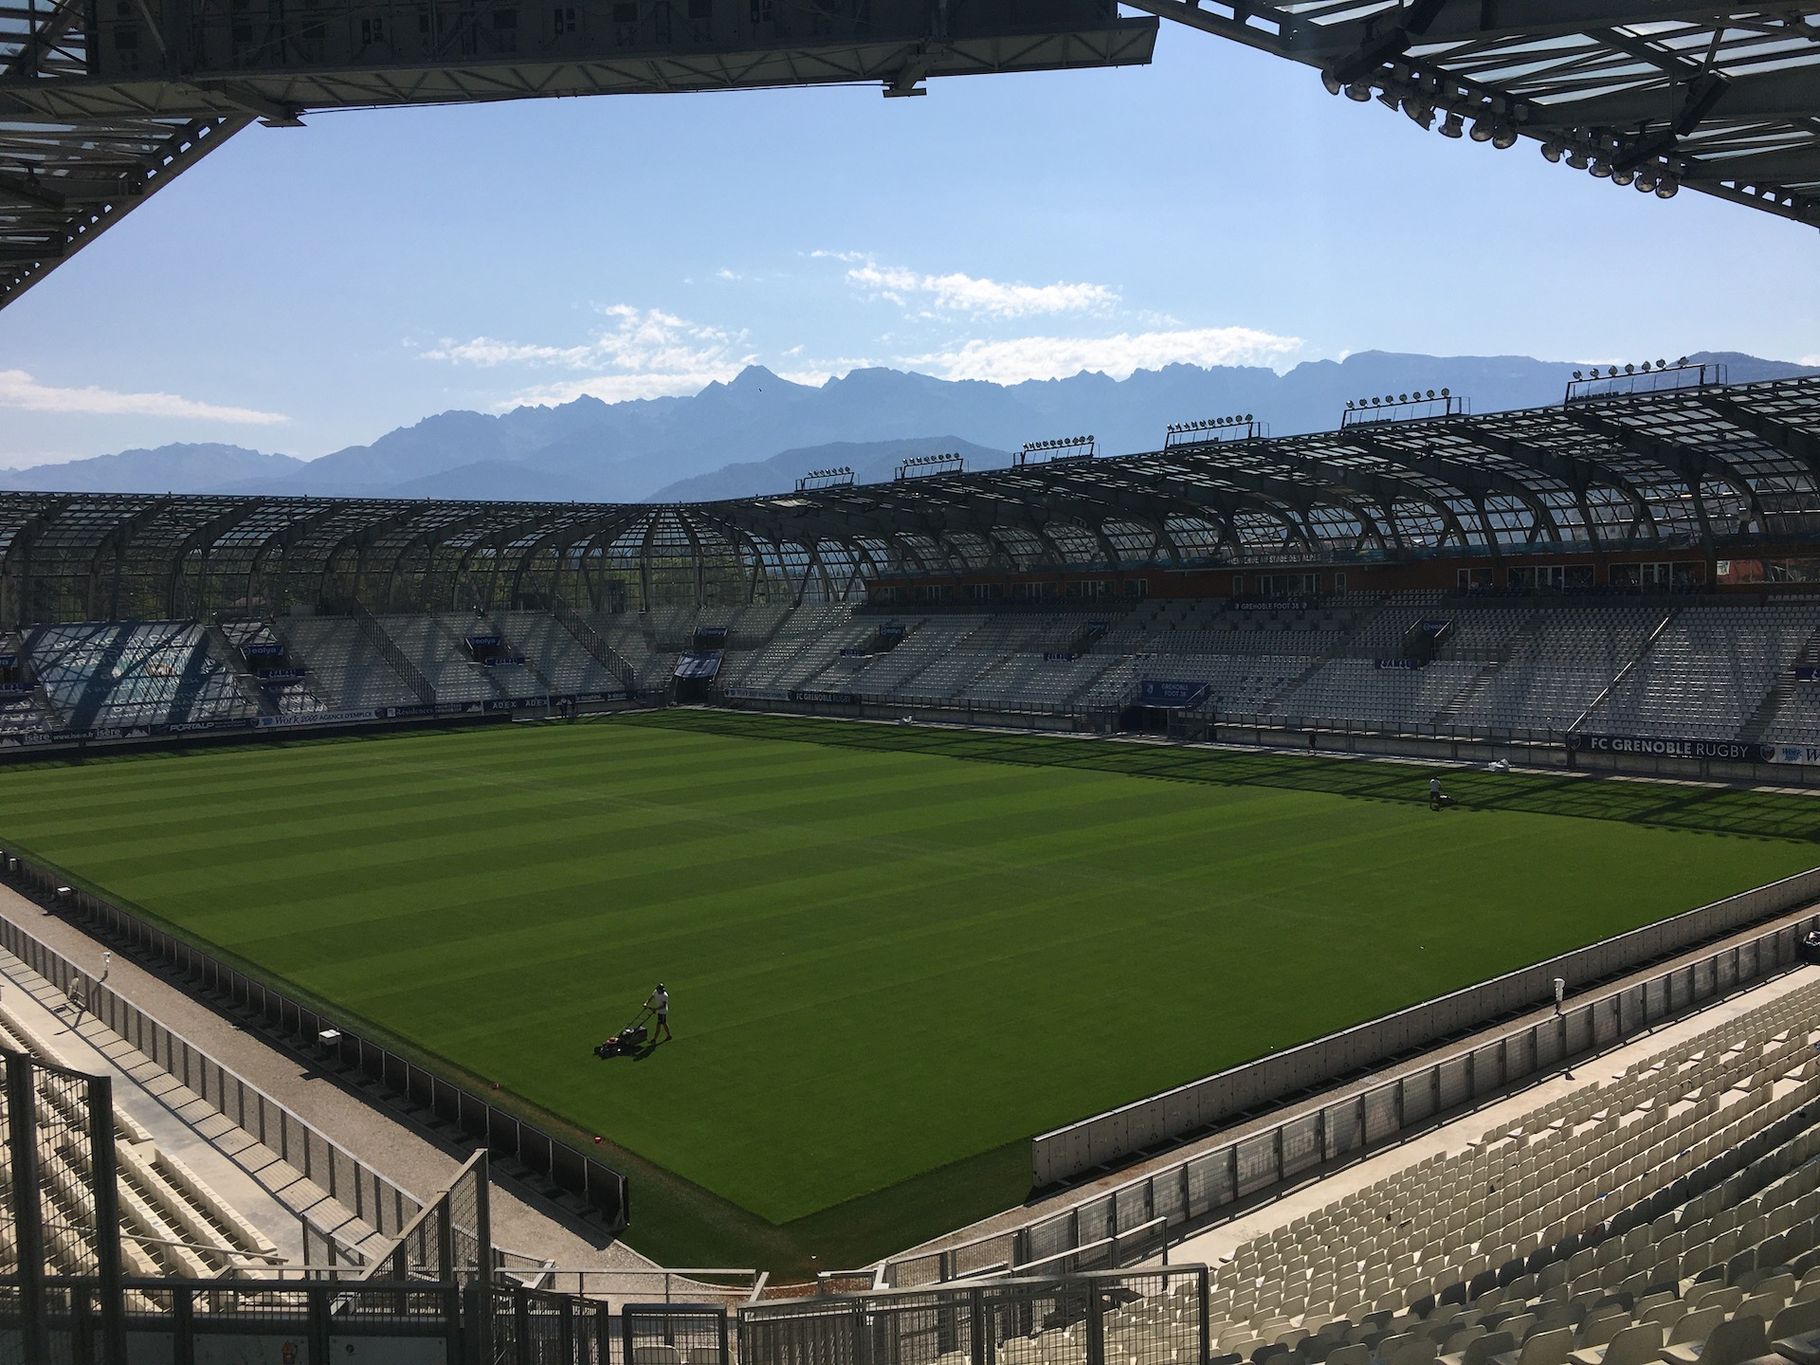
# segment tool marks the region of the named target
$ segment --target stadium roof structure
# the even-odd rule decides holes
[[[1668,198],[1683,186],[1820,228],[1820,5],[1795,4],[1745,8],[1669,0],[1280,0],[1127,0],[1132,7],[1319,68],[1330,91],[1365,103],[1374,98],[1445,135],[1510,147],[1522,136],[1537,140],[1550,160]]]
[[[34,585],[64,584],[58,600],[91,617],[120,616],[119,583],[149,584],[166,615],[198,614],[199,604],[178,592],[184,579],[245,580],[236,597],[316,603],[357,581],[376,606],[462,607],[523,597],[529,574],[632,575],[649,591],[657,578],[696,595],[711,573],[814,597],[840,595],[865,578],[1423,558],[1558,550],[1627,551],[1820,536],[1820,376],[1755,384],[1604,395],[1551,408],[1348,425],[1342,432],[1174,446],[1162,451],[694,504],[556,504],[181,495],[0,494],[0,601],[12,621],[33,619]],[[282,580],[280,588],[255,593],[253,579]]]
[[[1159,24],[1153,17],[1120,17],[1115,0],[944,0],[819,0],[812,6],[756,0],[567,0],[547,5],[514,0],[327,0],[303,6],[275,0],[0,0],[0,308],[163,185],[252,121],[294,126],[309,111],[585,95],[876,83],[889,95],[917,95],[928,77],[1148,63]]]

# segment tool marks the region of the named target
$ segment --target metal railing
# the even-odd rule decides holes
[[[361,602],[349,601],[349,612],[356,621],[363,636],[372,644],[389,666],[393,669],[424,705],[436,705],[437,695],[434,686],[402,649],[373,614]]]
[[[945,1248],[907,1253],[882,1262],[882,1280],[895,1289],[930,1285],[975,1273],[973,1268],[1004,1265],[1011,1271],[1163,1220],[1171,1239],[1243,1211],[1341,1163],[1354,1161],[1576,1058],[1620,1044],[1669,1018],[1755,982],[1796,962],[1801,935],[1820,924],[1817,916],[1765,932],[1576,1005],[1559,1014],[1517,1027],[1495,1039],[1446,1054],[1398,1077],[1330,1101],[1022,1224]]]
[[[348,1030],[343,1022],[298,1002],[276,988],[226,965],[210,953],[89,892],[74,889],[55,906],[98,936],[142,958],[167,965],[192,988],[224,1004],[319,1065],[332,1062],[345,1072],[376,1083],[403,1111],[426,1110],[482,1142],[497,1160],[511,1159],[535,1175],[580,1198],[615,1232],[626,1226],[629,1205],[627,1180],[621,1173],[440,1074]],[[61,883],[51,869],[25,857],[0,855],[0,873],[14,885],[46,897]],[[334,1037],[326,1047],[321,1040],[326,1032]]]
[[[636,668],[617,650],[582,616],[561,599],[553,599],[553,613],[558,621],[595,660],[616,672],[629,694],[636,692]]]
[[[1499,975],[1498,976],[1042,1133],[1032,1141],[1032,1186],[1041,1189],[1165,1142],[1206,1130],[1241,1113],[1258,1111],[1288,1096],[1320,1089],[1426,1047],[1438,1045],[1550,1003],[1556,979],[1583,991],[1820,900],[1820,869],[1812,869]]]
[[[162,1024],[6,918],[0,916],[0,945],[65,995],[79,988],[87,1011],[121,1039],[308,1180],[361,1223],[384,1237],[395,1237],[418,1212],[420,1201],[376,1172],[269,1094],[219,1063],[186,1038]],[[323,1228],[307,1216],[303,1217],[306,1263],[365,1265],[359,1243],[341,1235],[341,1228]]]
[[[738,1348],[741,1365],[933,1365],[938,1359],[990,1363],[1040,1360],[1047,1365],[1170,1365],[1179,1361],[1204,1361],[1210,1358],[1209,1277],[1204,1265],[1127,1272],[993,1280],[967,1284],[754,1304],[739,1311]]]

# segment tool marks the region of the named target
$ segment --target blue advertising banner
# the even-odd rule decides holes
[[[277,642],[253,642],[243,646],[243,654],[248,658],[273,657],[282,657],[285,652],[285,646]]]
[[[1425,667],[1425,663],[1419,660],[1396,658],[1380,658],[1375,660],[1375,668],[1382,670],[1415,670]]]
[[[502,641],[501,636],[496,633],[480,633],[467,635],[464,640],[468,646],[475,649],[500,647]]]
[[[1145,707],[1164,709],[1182,709],[1195,706],[1205,699],[1211,689],[1209,684],[1196,682],[1145,679],[1140,682],[1139,704]]]

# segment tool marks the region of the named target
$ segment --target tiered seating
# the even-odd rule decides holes
[[[249,1264],[274,1257],[275,1246],[182,1162],[160,1149],[143,1127],[122,1109],[115,1109],[114,1141],[118,1174],[121,1250],[127,1273],[132,1276],[205,1278],[241,1273]],[[85,1143],[40,1142],[40,1178],[50,1206],[63,1216],[47,1216],[47,1271],[62,1274],[93,1273],[93,1231],[87,1227],[87,1193],[93,1170]],[[30,1053],[49,1064],[62,1065],[61,1059],[13,1013],[0,1006],[0,1045]],[[62,1121],[79,1133],[88,1118],[61,1086],[45,1085],[40,1088],[40,1122]],[[0,1187],[9,1179],[8,1169],[0,1166]]]
[[[1791,671],[1774,682],[1754,736],[1780,743],[1820,745],[1820,682],[1798,680]],[[1791,635],[1798,635],[1811,624],[1813,607],[1806,601],[1784,599],[1771,602],[1763,609]],[[1820,631],[1810,631],[1808,638],[1795,657],[1794,664],[1812,667],[1820,664]]]
[[[1357,725],[1418,733],[1435,728],[1437,714],[1479,675],[1485,665],[1440,660],[1421,669],[1379,668],[1376,659],[1329,659],[1283,701],[1284,712],[1306,723]]]
[[[1616,605],[1594,609],[1535,611],[1529,624],[1507,645],[1507,657],[1449,719],[1462,726],[1507,730],[1540,729],[1564,732],[1575,723],[1635,656],[1667,614],[1661,607]]]
[[[322,713],[330,708],[312,689],[310,679],[268,679],[261,677],[260,685],[278,714],[290,716]],[[255,656],[248,651],[277,649],[284,652],[288,648],[271,623],[259,618],[222,621],[221,629],[226,638],[250,661]],[[293,663],[282,653],[274,657]]]
[[[499,696],[486,675],[486,671],[471,658],[462,642],[462,633],[474,628],[473,616],[459,617],[460,627],[453,628],[439,616],[393,615],[378,618],[380,625],[409,661],[429,681],[439,702],[480,701]]]
[[[205,632],[192,621],[44,625],[33,632],[25,649],[34,673],[63,722],[70,728],[91,729],[156,725],[241,718],[256,714],[256,708],[241,694],[232,673],[209,653]]]
[[[949,698],[983,669],[983,664],[963,651],[969,636],[986,625],[988,618],[984,615],[958,614],[928,617],[891,651],[871,658],[852,675],[849,688],[872,700],[891,701],[923,697]]]
[[[853,615],[850,607],[842,604],[806,604],[790,613],[762,646],[747,652],[729,652],[720,675],[721,686],[731,694],[763,698],[779,698],[796,688],[811,686],[841,690],[861,661],[843,658],[841,650],[874,647],[886,618]],[[811,683],[825,669],[830,676]]]
[[[1659,636],[1638,668],[1612,691],[1588,721],[1588,728],[1621,734],[1668,734],[1707,738],[1735,738],[1780,677],[1789,673],[1798,655],[1820,626],[1820,605],[1794,604],[1774,609],[1732,604],[1702,604],[1683,607]]]
[[[33,692],[28,690],[14,691],[9,689],[0,691],[0,738],[21,735],[51,729],[56,722],[39,704]],[[0,631],[0,657],[19,658],[23,653],[23,641],[15,633]],[[0,670],[0,682],[19,678],[18,669]]]
[[[1820,1131],[1806,1114],[1820,1096],[1820,986],[1808,985],[1629,1069],[1611,1084],[1586,1087],[1498,1127],[1463,1151],[1430,1158],[1245,1243],[1213,1273],[1212,1306],[1219,1351],[1283,1365],[1533,1365],[1733,1364],[1765,1354],[1772,1340],[1801,1336],[1791,1355],[1810,1365],[1820,1353],[1820,1314]]]
[[[597,661],[555,616],[537,612],[505,612],[491,619],[513,651],[523,653],[537,675],[548,683],[548,690],[554,694],[597,693],[621,694],[623,686],[618,674]]]
[[[284,631],[292,657],[308,667],[316,693],[334,709],[353,709],[418,703],[419,698],[362,631],[357,620],[346,617],[297,617],[288,619]]]

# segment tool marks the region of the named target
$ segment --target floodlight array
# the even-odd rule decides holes
[[[813,489],[818,489],[849,485],[855,482],[854,470],[848,466],[837,466],[830,468],[810,471],[796,481],[796,491],[799,493]]]
[[[910,457],[897,466],[896,477],[898,481],[947,473],[963,473],[965,468],[964,458],[957,452]]]
[[[1347,401],[1341,424],[1342,429],[1363,422],[1396,421],[1430,417],[1460,415],[1466,411],[1465,398],[1452,394],[1448,387],[1438,389],[1417,389],[1379,396],[1373,395]]]
[[[1259,434],[1255,415],[1247,413],[1171,424],[1166,429],[1165,450],[1181,445],[1194,445],[1226,440],[1249,439]]]
[[[1097,456],[1097,441],[1094,435],[1082,435],[1025,443],[1016,456],[1015,462],[1019,467],[1033,462],[1031,456],[1040,455],[1044,458],[1036,463],[1051,463],[1062,460],[1091,460]]]
[[[1329,93],[1363,103],[1373,100],[1404,114],[1418,126],[1454,140],[1465,138],[1503,150],[1514,147],[1529,113],[1523,101],[1480,91],[1449,75],[1412,62],[1399,62],[1389,68],[1355,76],[1344,70],[1323,70],[1322,81]],[[1640,150],[1632,139],[1595,133],[1571,138],[1557,134],[1540,143],[1542,155],[1553,164],[1562,164],[1666,200],[1678,194],[1680,181],[1666,151]]]

